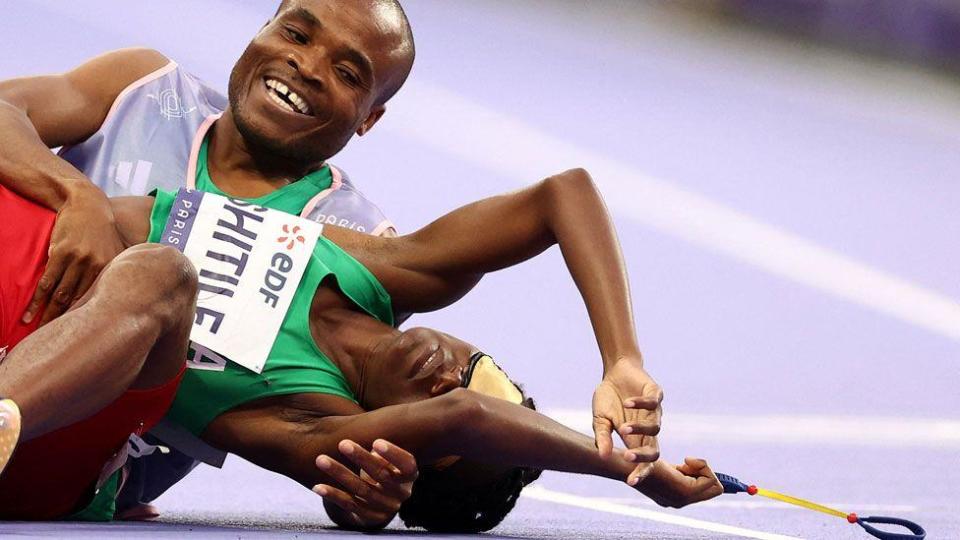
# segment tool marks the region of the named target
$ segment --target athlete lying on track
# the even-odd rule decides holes
[[[397,238],[376,238],[333,227],[326,227],[262,373],[258,374],[227,361],[221,371],[192,369],[187,372],[169,416],[212,444],[310,486],[329,481],[329,476],[314,465],[320,453],[348,462],[338,443],[347,438],[368,449],[380,437],[410,451],[424,468],[449,465],[455,455],[462,460],[448,469],[452,474],[476,461],[502,470],[485,470],[485,484],[505,479],[521,484],[532,475],[515,467],[546,468],[624,479],[662,504],[680,506],[717,495],[722,490],[705,463],[697,461],[675,468],[659,461],[655,443],[621,453],[597,452],[593,441],[515,403],[459,388],[474,348],[454,340],[432,351],[421,348],[438,337],[421,329],[402,333],[392,329],[393,313],[436,310],[461,298],[485,273],[511,266],[557,243],[585,300],[608,371],[656,387],[641,367],[619,247],[601,199],[587,173],[575,169],[513,194],[491,198],[453,212],[413,234]],[[159,238],[174,196],[161,191],[156,198],[113,199],[119,227],[128,245]],[[619,396],[612,384],[599,388],[594,400],[613,400],[630,415],[616,425],[621,435],[656,435],[660,396]],[[481,516],[479,523],[454,525],[459,530],[480,530],[494,526],[500,517]],[[380,526],[377,522],[346,514],[337,521],[357,527]],[[22,485],[10,490],[7,473],[0,480],[5,515],[8,495],[28,489]],[[349,326],[356,340],[329,340]],[[106,284],[97,282],[86,305],[94,302]],[[397,381],[397,356],[408,374]],[[15,457],[9,472],[16,472],[23,452]],[[30,407],[24,407],[25,427],[31,423]],[[366,330],[355,312],[365,312]],[[146,218],[153,209],[152,227]],[[640,414],[652,410],[653,419]],[[13,391],[5,393],[23,402]]]
[[[145,187],[180,185],[200,179],[178,173],[210,167],[219,188],[233,195],[261,196],[289,183],[304,187],[303,174],[314,173],[355,134],[367,133],[384,113],[384,105],[406,78],[413,60],[412,34],[400,8],[391,1],[343,2],[328,0],[283,1],[275,17],[257,34],[232,72],[229,102],[154,51],[120,51],[100,57],[64,75],[26,78],[0,83],[0,122],[4,146],[0,155],[0,183],[58,212],[49,251],[44,236],[12,226],[23,220],[11,214],[0,215],[4,252],[5,272],[0,275],[4,304],[0,354],[17,349],[0,369],[0,394],[17,397],[27,418],[24,435],[28,440],[83,419],[115,400],[129,388],[148,390],[173,385],[183,357],[156,346],[178,341],[190,324],[191,289],[181,282],[193,280],[180,259],[168,250],[145,247],[123,254],[100,279],[98,290],[83,295],[103,266],[122,248],[106,198],[89,181],[112,193],[142,194]],[[635,412],[623,410],[624,397],[659,393],[644,372],[634,345],[621,350],[615,346],[604,355],[604,378],[593,405],[600,455],[608,456],[613,442],[609,434]],[[116,448],[112,436],[96,439],[103,447],[99,453],[72,455],[76,462],[58,477],[56,497],[46,496],[48,514],[58,515],[80,505],[92,474],[75,465],[88,460],[96,471]],[[72,305],[72,312],[20,341],[37,327],[13,323],[18,311],[47,321]],[[154,419],[136,410],[116,432],[147,430]],[[165,115],[167,102],[157,105],[152,96],[161,91],[173,91],[177,108],[193,114]],[[306,116],[293,111],[293,95],[266,86],[281,80],[309,106]],[[347,197],[322,208],[346,190],[341,189],[312,210],[340,215]],[[633,433],[622,438],[630,449],[652,448],[656,439]],[[20,451],[19,462],[34,454],[41,471],[64,463],[46,463],[39,452]],[[202,164],[196,154],[196,142],[210,140],[210,159]],[[125,163],[139,163],[134,182],[113,168]],[[23,481],[39,486],[29,467],[18,466]],[[48,252],[52,256],[45,270],[34,272]],[[224,115],[207,132],[208,120],[221,111]],[[114,421],[114,416],[98,414],[91,422]],[[14,424],[12,415],[0,430],[1,438]],[[47,149],[64,145],[60,160]],[[0,506],[0,510],[16,514],[18,506]],[[367,209],[365,222],[380,213]],[[647,421],[659,426],[658,413]]]

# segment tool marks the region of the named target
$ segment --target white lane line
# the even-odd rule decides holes
[[[662,435],[672,442],[693,442],[700,441],[746,443],[853,446],[896,448],[927,448],[947,450],[960,449],[960,420],[954,419],[796,415],[705,415],[667,412],[664,419]],[[586,434],[592,434],[591,413],[589,409],[557,409],[545,409],[545,414],[570,427]]]
[[[527,488],[522,492],[522,496],[537,500],[625,516],[634,517],[656,522],[707,531],[763,540],[791,540],[799,537],[789,536],[737,527],[698,519],[689,518],[673,514],[645,509],[609,502],[599,499],[574,495],[551,490],[535,485]]]
[[[403,95],[403,106],[391,109],[391,120],[383,123],[383,128],[454,156],[467,162],[520,182],[528,183],[570,166],[583,166],[592,173],[610,206],[617,212],[658,230],[792,281],[851,302],[960,342],[960,302],[864,263],[668,182],[651,177],[626,164],[557,138],[519,120],[474,102],[438,86],[420,80],[408,82]]]

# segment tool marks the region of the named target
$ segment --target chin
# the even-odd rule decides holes
[[[351,137],[344,137],[342,142],[335,142],[331,144],[329,140],[320,141],[303,138],[286,139],[283,133],[277,133],[278,128],[269,122],[258,122],[256,118],[250,118],[238,107],[234,107],[234,121],[241,135],[248,146],[269,155],[282,157],[289,160],[306,165],[320,164],[339,152]]]
[[[234,111],[234,123],[247,146],[256,152],[276,157],[280,157],[298,162],[309,161],[309,156],[299,149],[300,145],[294,142],[284,140],[275,130],[261,124],[254,119],[249,118],[238,106]]]

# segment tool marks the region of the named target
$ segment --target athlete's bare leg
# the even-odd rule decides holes
[[[0,366],[0,396],[13,399],[22,411],[22,440],[28,440],[91,416],[131,388],[153,388],[171,380],[179,371],[185,361],[196,290],[196,277],[190,262],[174,249],[156,245],[141,245],[126,250],[107,266],[84,298],[68,312],[34,332],[12,349]]]

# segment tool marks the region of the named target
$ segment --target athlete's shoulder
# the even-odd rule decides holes
[[[138,48],[111,51],[95,57],[61,74],[18,78],[0,82],[0,95],[4,100],[27,113],[42,140],[51,147],[72,145],[87,139],[100,127],[107,114],[123,90],[139,80],[169,64],[170,60],[160,53],[151,49]]]
[[[336,194],[352,198],[356,200],[358,204],[363,205],[378,216],[382,217],[383,213],[377,205],[357,187],[346,171],[332,164],[329,164]]]
[[[120,79],[122,85],[118,97],[158,79],[168,74],[172,74],[176,82],[168,83],[174,86],[173,94],[179,99],[184,97],[188,94],[207,105],[201,112],[207,115],[223,111],[228,105],[227,97],[220,91],[199,77],[185,69],[172,59],[157,50],[145,48],[130,48],[117,50],[107,54],[119,72],[123,73]]]
[[[155,50],[143,48],[129,48],[110,51],[93,58],[63,75],[68,84],[65,88],[82,98],[87,104],[88,108],[96,111],[98,116],[109,108],[124,89],[141,79],[171,63],[167,57]]]
[[[153,49],[145,48],[125,48],[107,52],[93,58],[71,71],[67,74],[77,82],[86,79],[100,78],[97,82],[101,85],[117,87],[123,87],[170,64],[171,60],[163,54]]]
[[[383,211],[370,199],[359,190],[343,170],[330,164],[333,181],[333,189],[326,193],[322,198],[312,201],[310,206],[304,210],[304,216],[316,221],[375,235],[384,234],[388,235],[395,234],[395,227],[387,218]]]
[[[153,71],[170,63],[171,59],[161,52],[152,48],[140,47],[132,47],[115,50],[104,54],[114,58],[117,62],[121,62],[131,69],[143,72],[148,72]]]

